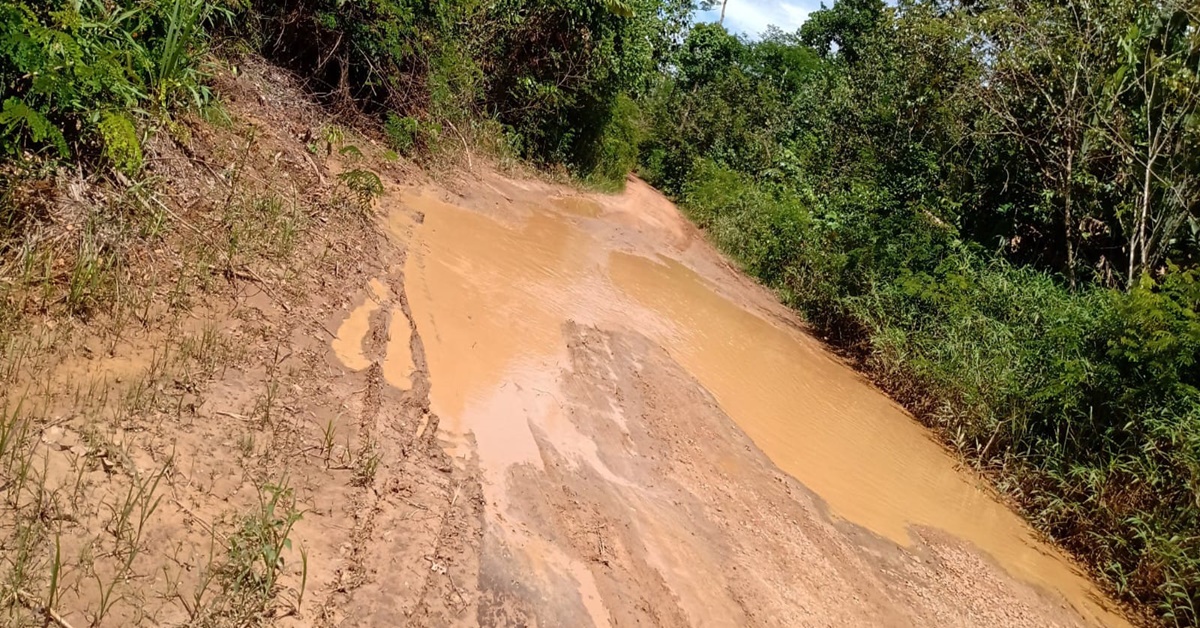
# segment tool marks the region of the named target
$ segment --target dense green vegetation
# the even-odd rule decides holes
[[[858,357],[880,382],[998,480],[1037,525],[1083,558],[1121,597],[1150,607],[1168,624],[1200,623],[1200,14],[1184,0],[905,0],[893,8],[878,0],[842,0],[814,14],[797,33],[772,30],[753,42],[712,24],[691,24],[696,5],[690,0],[164,0],[0,0],[0,256],[19,249],[25,223],[42,219],[8,181],[43,176],[58,163],[134,177],[142,166],[142,141],[183,109],[207,109],[214,98],[205,85],[211,63],[255,51],[308,79],[313,94],[347,118],[373,122],[395,151],[420,157],[470,146],[523,157],[602,187],[618,187],[631,167],[672,196],[744,267],[800,310],[829,341]]]
[[[11,156],[35,150],[90,160],[102,154],[127,171],[138,167],[137,139],[127,134],[138,122],[160,118],[183,106],[205,107],[211,96],[204,83],[206,54],[216,41],[228,52],[254,50],[310,79],[311,90],[342,111],[364,113],[386,122],[387,136],[398,151],[427,153],[467,144],[490,144],[545,165],[562,164],[578,176],[600,185],[619,185],[635,163],[639,111],[634,101],[646,94],[694,9],[688,1],[632,0],[450,1],[433,3],[413,0],[83,0],[45,3],[0,1],[0,82],[4,87],[4,108],[0,118],[0,148]]]
[[[1122,597],[1153,607],[1167,622],[1195,626],[1200,593],[1200,206],[1200,75],[1200,13],[1172,0],[905,2],[891,9],[878,0],[844,0],[814,14],[798,33],[771,32],[750,42],[711,24],[694,27],[647,104],[648,135],[642,147],[642,175],[680,200],[692,217],[751,272],[801,310],[829,340],[859,356],[876,378],[993,475],[1026,509],[1034,522],[1089,563]]]
[[[0,115],[0,151],[9,156],[19,156],[23,150],[51,149],[58,156],[102,157],[119,169],[129,172],[140,169],[142,156],[134,119],[150,110],[162,111],[181,105],[205,106],[212,97],[198,68],[205,53],[204,26],[219,14],[229,17],[228,9],[196,0],[110,3],[90,1],[56,6],[51,3],[0,2],[0,85],[3,91]]]
[[[632,101],[647,92],[670,47],[662,44],[677,40],[691,11],[691,2],[664,3],[659,0],[499,0],[491,2],[456,0],[434,3],[412,0],[356,1],[333,0],[255,1],[250,4],[252,42],[266,55],[315,78],[314,90],[327,93],[331,102],[389,116],[389,135],[398,151],[436,151],[462,143],[493,144],[544,165],[564,164],[576,175],[600,185],[620,185],[636,161],[636,108]]]

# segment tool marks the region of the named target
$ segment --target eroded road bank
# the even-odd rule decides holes
[[[383,544],[357,558],[373,584],[349,594],[340,623],[370,625],[387,618],[425,625],[510,625],[1045,626],[1124,625],[1087,581],[1055,550],[1037,542],[1026,524],[983,491],[908,415],[806,335],[793,315],[723,261],[665,198],[635,179],[623,195],[583,197],[553,186],[489,174],[447,190],[432,185],[392,189],[384,200],[388,230],[404,261],[369,287],[341,326],[331,351],[345,368],[368,370],[400,394],[378,402],[408,404],[424,413],[414,440],[429,439],[446,454],[449,503],[425,504],[405,493],[406,510],[436,529],[426,553]],[[378,505],[367,536],[403,535],[421,526]],[[440,592],[439,604],[404,602],[409,580]]]

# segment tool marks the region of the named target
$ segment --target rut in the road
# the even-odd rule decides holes
[[[327,626],[440,625],[466,622],[474,616],[482,515],[478,478],[467,467],[455,467],[438,443],[439,419],[429,408],[430,384],[421,337],[412,320],[401,269],[388,276],[385,290],[375,294],[381,301],[370,318],[368,329],[352,341],[371,361],[359,402],[357,491],[353,500],[353,530],[350,535],[351,546],[320,609],[321,623]],[[396,358],[395,351],[404,351],[406,389],[385,377],[384,364]],[[407,325],[408,347],[399,347],[393,342],[397,324]]]

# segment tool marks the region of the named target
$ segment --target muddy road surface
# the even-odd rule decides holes
[[[1092,584],[986,491],[905,412],[811,338],[794,315],[727,263],[664,197],[634,178],[621,196],[582,195],[553,185],[483,173],[448,185],[391,186],[381,205],[393,260],[331,324],[337,332],[328,349],[330,363],[367,381],[359,410],[365,429],[378,428],[379,471],[354,504],[352,542],[325,588],[323,620],[327,625],[652,626],[1125,626]]]

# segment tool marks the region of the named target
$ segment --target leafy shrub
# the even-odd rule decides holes
[[[616,101],[610,110],[606,122],[599,128],[597,140],[585,144],[585,149],[589,154],[577,160],[586,179],[596,185],[611,190],[618,190],[623,188],[626,176],[636,168],[638,157],[638,146],[642,138],[641,113],[636,103],[625,94],[617,95]]]
[[[394,150],[402,154],[409,154],[417,144],[418,121],[410,116],[399,116],[393,113],[389,113],[384,127],[389,146]]]
[[[707,159],[697,164],[685,189],[683,198],[692,216],[709,229],[715,239],[753,274],[771,284],[780,282],[788,265],[808,234],[809,216],[803,201],[791,191],[754,182],[746,177]]]
[[[290,5],[267,0],[251,0],[241,32],[259,44],[262,53],[308,75],[340,104],[352,104],[386,118],[386,112],[415,116],[422,113],[452,117],[468,116],[475,101],[475,84],[479,76],[470,53],[472,41],[465,30],[475,10],[475,3],[465,0],[431,3],[418,0],[301,0]]]
[[[338,175],[338,179],[343,183],[353,196],[360,208],[365,211],[370,209],[374,200],[384,193],[383,183],[377,174],[369,170],[361,168],[357,168]]]
[[[89,153],[89,137],[99,137],[99,152],[119,168],[132,168],[142,161],[130,113],[149,103],[163,110],[181,104],[203,105],[210,97],[198,67],[206,39],[205,24],[221,9],[211,0],[121,0],[117,2],[69,2],[56,11],[45,5],[16,2],[0,3],[0,82],[9,96],[0,115],[0,149],[9,154],[52,147],[61,157],[71,152]]]
[[[474,140],[471,123],[481,117],[494,119],[512,132],[521,156],[545,163],[565,163],[580,175],[602,185],[619,185],[636,160],[637,96],[644,92],[665,54],[658,42],[671,42],[684,23],[693,3],[658,0],[568,0],[477,2],[470,0],[431,3],[415,0],[302,0],[292,4],[253,0],[246,30],[262,44],[263,53],[312,77],[333,100],[379,115],[397,152],[437,149],[442,126],[451,128],[465,141]]]

